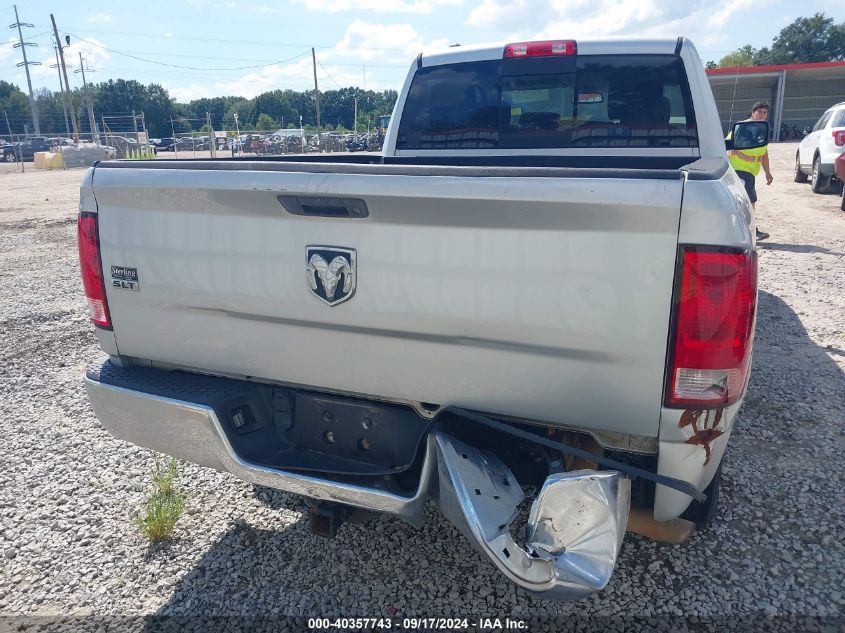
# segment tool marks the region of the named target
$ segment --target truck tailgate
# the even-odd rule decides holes
[[[248,168],[239,169],[96,168],[93,178],[108,302],[120,354],[200,370],[393,399],[449,405],[548,422],[657,436],[683,183],[675,177],[537,177],[426,176],[395,173],[324,173]],[[331,307],[314,296],[306,280],[306,247],[316,245],[356,250],[356,291],[350,300]],[[289,213],[278,200],[279,195],[316,195],[364,200],[368,217],[310,217]],[[112,286],[111,266],[137,269],[137,290]]]

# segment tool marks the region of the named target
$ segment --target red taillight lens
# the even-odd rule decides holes
[[[674,309],[675,325],[673,346],[670,351],[670,371],[665,405],[671,407],[698,407],[713,408],[734,404],[741,396],[747,383],[755,323],[757,288],[757,267],[756,252],[724,252],[686,246],[682,251],[680,289]]]
[[[504,52],[504,58],[537,57],[560,56],[573,55],[577,54],[577,45],[575,41],[571,40],[564,41],[544,41],[513,43],[506,45]]]
[[[845,130],[834,130],[833,133],[834,141],[837,146],[841,146],[845,145]]]
[[[95,325],[109,329],[111,326],[103,279],[99,245],[97,215],[90,213],[81,213],[78,218],[78,243],[80,264],[83,284],[88,302],[90,314]]]

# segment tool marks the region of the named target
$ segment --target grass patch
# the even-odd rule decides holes
[[[175,458],[171,458],[165,469],[157,460],[153,474],[153,490],[145,505],[144,511],[137,519],[140,530],[151,543],[158,543],[169,538],[177,521],[183,512],[185,497],[176,487],[177,465]]]

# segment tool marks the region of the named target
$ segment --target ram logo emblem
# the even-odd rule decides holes
[[[354,295],[356,287],[356,253],[354,249],[327,246],[306,246],[306,280],[309,288],[314,296],[330,306],[335,306],[348,300]]]

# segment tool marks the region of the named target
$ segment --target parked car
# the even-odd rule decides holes
[[[48,139],[52,145],[56,147],[60,146],[65,147],[71,147],[75,145],[71,138],[63,137],[51,137]]]
[[[353,510],[382,511],[421,525],[429,499],[511,581],[531,592],[563,601],[602,590],[610,579],[627,529],[677,542],[713,520],[719,497],[721,462],[748,384],[757,306],[757,264],[753,209],[725,151],[759,149],[769,138],[768,122],[736,122],[726,143],[701,58],[685,37],[642,40],[526,42],[421,55],[411,65],[380,155],[280,156],[271,162],[235,160],[97,164],[82,181],[78,235],[84,287],[100,346],[110,357],[89,367],[84,380],[94,411],[104,427],[120,438],[312,500],[312,531],[330,537]],[[534,498],[524,529],[516,530],[525,493]],[[468,542],[447,536],[443,546],[469,556]]]
[[[800,143],[796,153],[794,171],[794,182],[805,183],[809,177],[813,193],[825,193],[830,189],[834,178],[836,178],[834,163],[845,149],[845,101],[833,106],[824,112],[811,131]]]
[[[175,142],[173,137],[165,137],[163,138],[156,138],[150,139],[150,143],[159,151],[174,151],[173,147]]]
[[[141,146],[136,139],[122,136],[112,135],[107,135],[105,138],[107,144],[115,149],[119,158],[125,158],[131,156],[134,152],[138,152]]]
[[[265,144],[265,138],[263,135],[251,133],[247,133],[239,136],[230,142],[230,148],[234,147],[235,151],[242,151],[248,153],[259,151]]]
[[[199,136],[193,138],[194,145],[194,149],[199,150],[209,150],[210,146],[209,136]]]
[[[193,151],[199,149],[197,141],[192,137],[178,137],[175,142],[174,146],[176,151]]]
[[[0,139],[0,160],[7,162],[14,162],[18,160],[16,154],[16,144],[7,142],[3,139]]]
[[[15,152],[16,158],[12,158],[11,161],[19,159],[26,161],[33,161],[35,152],[53,152],[55,145],[46,137],[30,137],[15,144]]]

